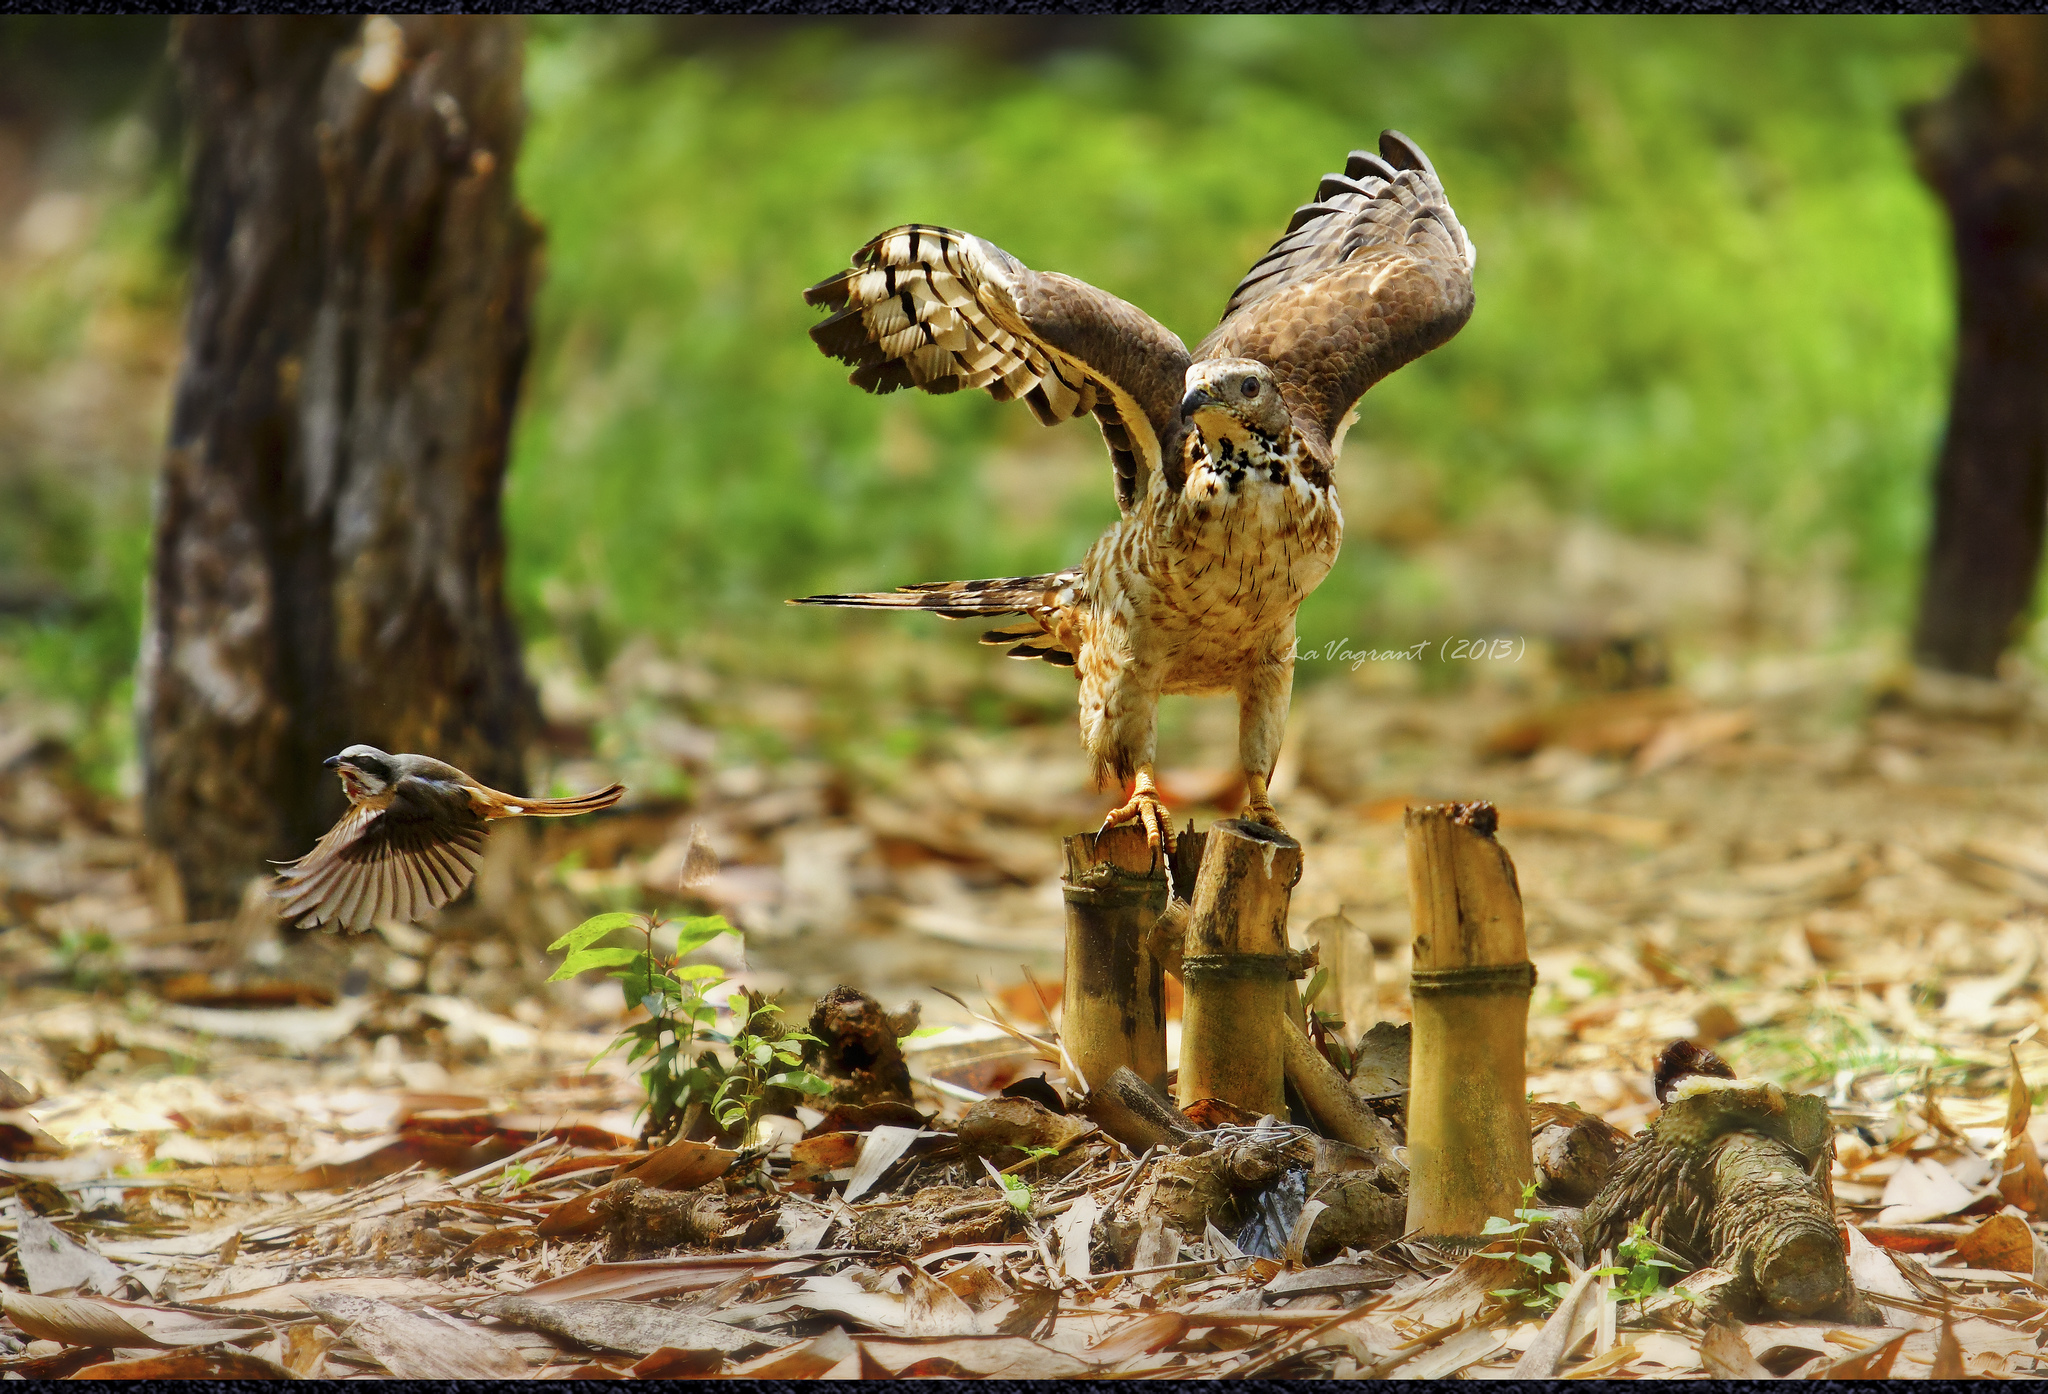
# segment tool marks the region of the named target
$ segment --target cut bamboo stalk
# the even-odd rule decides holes
[[[1390,1158],[1401,1142],[1388,1123],[1378,1117],[1352,1088],[1349,1081],[1312,1045],[1298,1016],[1302,1009],[1294,982],[1287,983],[1282,1037],[1284,1079],[1295,1087],[1325,1135]],[[1169,976],[1181,980],[1185,943],[1169,934],[1165,916],[1153,930],[1151,948]]]
[[[1498,817],[1489,803],[1411,807],[1404,816],[1413,930],[1413,1038],[1407,1142],[1410,1177],[1407,1230],[1428,1237],[1479,1236],[1489,1216],[1511,1217],[1533,1172],[1526,1090],[1527,1012],[1535,972],[1527,957],[1522,905],[1513,863],[1493,835]]]
[[[1203,1098],[1215,1098],[1255,1113],[1285,1116],[1283,1039],[1290,975],[1286,925],[1289,900],[1302,868],[1301,846],[1285,835],[1249,820],[1224,820],[1211,826],[1191,902],[1181,974],[1186,989],[1176,1099],[1183,1108]]]
[[[1316,1048],[1299,1022],[1287,1016],[1282,1036],[1285,1078],[1294,1086],[1325,1135],[1391,1159],[1400,1140],[1388,1123],[1378,1117],[1352,1088],[1349,1081]]]
[[[1167,1083],[1163,969],[1147,947],[1147,936],[1167,901],[1168,873],[1149,849],[1142,826],[1127,823],[1098,834],[1080,834],[1065,839],[1066,876],[1063,881],[1067,919],[1061,1035],[1068,1052],[1092,1086],[1108,1080],[1119,1067],[1127,1068],[1162,1092]]]

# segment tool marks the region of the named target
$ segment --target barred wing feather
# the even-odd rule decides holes
[[[855,367],[849,381],[869,392],[886,393],[913,385],[934,394],[981,388],[1000,401],[1023,399],[1040,421],[1048,425],[1092,413],[1113,456],[1120,507],[1127,512],[1143,497],[1151,474],[1163,465],[1177,476],[1180,426],[1177,409],[1189,354],[1179,339],[1135,307],[1067,275],[1035,272],[991,242],[954,230],[913,223],[885,232],[855,253],[850,267],[805,291],[806,302],[834,311],[810,330],[821,351]]]

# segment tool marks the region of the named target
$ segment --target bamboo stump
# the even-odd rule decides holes
[[[1092,1087],[1104,1084],[1121,1065],[1161,1092],[1166,1088],[1165,999],[1162,968],[1147,946],[1147,937],[1167,901],[1167,871],[1150,852],[1142,826],[1126,823],[1100,834],[1078,834],[1064,840],[1066,874],[1063,883],[1067,922],[1061,1032],[1067,1050]]]
[[[1528,1004],[1535,972],[1527,957],[1522,907],[1513,863],[1494,837],[1498,814],[1489,803],[1430,805],[1406,810],[1405,825],[1413,931],[1413,1060],[1407,1131],[1410,1186],[1406,1229],[1429,1237],[1478,1236],[1490,1216],[1511,1216],[1533,1174],[1525,1063]]]
[[[1263,824],[1235,818],[1211,826],[1191,901],[1181,974],[1185,988],[1177,1099],[1182,1108],[1204,1098],[1216,1098],[1255,1113],[1287,1116],[1283,1087],[1288,995],[1292,980],[1286,926],[1291,891],[1301,876],[1302,854],[1298,843]]]

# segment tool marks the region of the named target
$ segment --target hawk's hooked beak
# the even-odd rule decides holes
[[[1179,405],[1179,415],[1184,422],[1191,420],[1194,413],[1205,406],[1216,405],[1216,400],[1201,387],[1190,388]]]
[[[337,755],[332,757],[329,757],[322,762],[323,767],[332,769],[337,768],[343,763],[341,756]]]

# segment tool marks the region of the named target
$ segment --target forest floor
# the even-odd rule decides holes
[[[1508,681],[1432,693],[1369,671],[1304,686],[1274,792],[1306,855],[1292,926],[1343,915],[1356,949],[1319,1006],[1342,1006],[1351,1032],[1407,1020],[1404,806],[1489,798],[1520,876],[1538,982],[1530,1014],[1529,1091],[1635,1131],[1656,1115],[1649,1066],[1671,1039],[1710,1041],[1741,1073],[1827,1096],[1839,1128],[1832,1184],[1855,1278],[1887,1323],[1752,1322],[1735,1352],[1672,1298],[1567,1309],[1552,1357],[1540,1306],[1515,1301],[1516,1263],[1394,1240],[1333,1246],[1313,1226],[1273,1244],[1145,1224],[1167,1166],[1075,1121],[1052,1156],[1010,1167],[1032,1187],[1021,1210],[952,1131],[977,1095],[1050,1068],[931,989],[947,988],[1043,1034],[1056,1022],[1062,936],[1058,837],[1094,825],[1111,796],[1089,791],[1070,720],[935,734],[889,767],[733,757],[716,712],[803,727],[816,701],[799,688],[725,691],[700,671],[630,650],[579,699],[552,674],[551,713],[597,698],[636,713],[629,741],[564,747],[550,779],[567,788],[662,765],[671,794],[495,846],[472,907],[349,941],[283,938],[255,901],[233,920],[189,925],[128,804],[85,794],[32,712],[0,734],[1,1072],[22,1086],[0,1117],[0,1235],[8,1236],[0,1369],[27,1375],[557,1375],[1498,1376],[1520,1369],[1624,1377],[1772,1373],[2030,1375],[2048,1308],[2047,1198],[2001,1182],[2001,1159],[2048,1141],[2012,1071],[2048,1085],[2048,729],[2025,700],[1965,716],[1883,698],[1884,661],[1871,653],[1721,665],[1673,686],[1568,699]],[[544,985],[547,943],[589,912],[639,902],[726,913],[747,935],[706,949],[738,985],[780,994],[793,1022],[839,982],[949,1029],[907,1043],[914,1106],[797,1111],[757,1158],[684,1142],[652,1158],[637,1150],[639,1084],[616,1054],[591,1065],[627,1019],[608,981]],[[1200,757],[1230,750],[1227,704],[1188,708],[1167,740],[1166,792],[1203,821],[1236,795]],[[660,1246],[590,1196],[636,1168],[651,1190],[701,1182],[703,1242]],[[702,825],[723,871],[693,898],[678,887],[693,827]],[[1285,1125],[1261,1145],[1301,1148]]]

